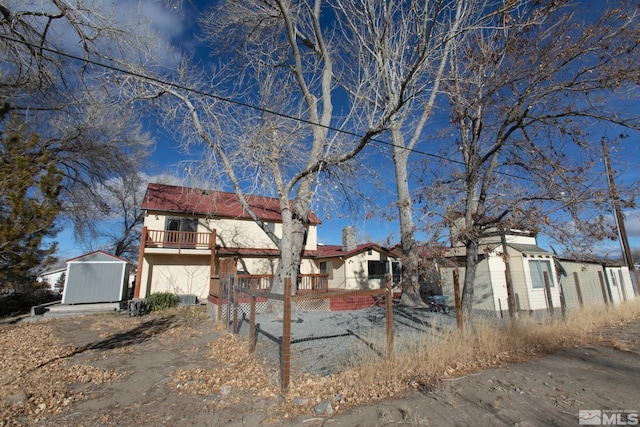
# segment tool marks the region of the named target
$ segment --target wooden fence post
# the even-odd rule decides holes
[[[607,297],[607,293],[604,279],[602,271],[598,271],[599,283],[600,281],[602,296],[603,294],[603,300],[606,306],[609,302]]]
[[[283,330],[281,349],[281,387],[284,392],[288,390],[290,379],[290,362],[291,328],[291,277],[286,277],[284,285]]]
[[[256,298],[253,294],[253,289],[251,289],[250,300],[250,319],[249,342],[249,353],[253,353],[255,351],[256,341],[256,327],[255,323],[256,317]]]
[[[460,332],[463,333],[463,320],[462,313],[461,298],[459,282],[459,269],[455,269],[453,272],[454,299],[456,311],[456,315],[457,325]]]
[[[233,283],[232,286],[233,286],[232,291],[233,312],[232,333],[237,335],[238,331],[238,299],[236,283]]]
[[[548,308],[551,317],[555,317],[555,311],[554,309],[552,297],[550,285],[550,280],[548,272],[544,271],[543,273],[544,283],[545,290]]]
[[[580,285],[578,274],[579,273],[575,272],[573,274],[575,285],[578,300],[580,308],[583,308],[584,305],[583,298]]]
[[[513,324],[517,318],[517,313],[516,309],[512,278],[509,259],[508,247],[506,239],[506,232],[504,227],[501,227],[501,240],[503,255],[503,259],[505,266],[505,281],[507,292],[507,301],[510,318]]]
[[[386,297],[386,325],[387,347],[387,357],[390,358],[393,356],[394,350],[393,322],[393,301],[392,284],[391,275],[385,275]]]

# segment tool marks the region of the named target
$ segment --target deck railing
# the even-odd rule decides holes
[[[299,274],[297,278],[296,294],[305,294],[321,292],[328,292],[328,274]],[[240,274],[236,276],[237,285],[242,288],[248,288],[265,291],[270,291],[272,287],[274,278],[274,274],[258,275],[250,275]],[[220,286],[220,279],[216,278],[211,280],[210,289],[210,295],[222,298]]]
[[[302,274],[297,276],[296,290],[296,294],[301,294],[319,292],[328,292],[328,274]]]
[[[274,276],[275,275],[269,274],[267,275],[237,275],[237,282],[239,287],[248,288],[256,290],[268,291],[272,288]]]
[[[149,247],[179,249],[210,249],[211,237],[212,233],[204,232],[190,232],[167,230],[147,230],[147,233],[145,237],[145,246]]]

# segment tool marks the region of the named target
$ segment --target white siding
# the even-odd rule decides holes
[[[614,304],[619,304],[624,301],[635,299],[635,296],[628,267],[625,266],[621,267],[605,267],[606,275],[606,281],[610,295]]]
[[[277,247],[260,227],[253,220],[239,219],[212,219],[200,218],[198,221],[197,231],[202,233],[216,231],[216,242],[218,246],[229,248],[247,248],[276,249]],[[146,215],[144,225],[151,230],[166,230],[167,218],[176,218],[180,217],[189,218],[189,216],[169,213],[163,214],[151,213]],[[306,250],[315,250],[317,246],[317,227],[314,225],[310,225],[307,234]],[[282,223],[274,223],[273,226],[276,236],[282,237]]]

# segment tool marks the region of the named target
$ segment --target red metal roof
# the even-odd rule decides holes
[[[358,254],[370,249],[374,249],[391,257],[397,257],[395,255],[376,243],[367,243],[356,245],[355,249],[345,252],[342,245],[318,245],[316,258],[345,257],[350,257]]]
[[[141,208],[144,210],[207,215],[228,218],[252,219],[241,205],[238,196],[234,193],[211,190],[207,190],[161,184],[149,183]],[[257,216],[264,221],[281,222],[281,215],[278,199],[259,196],[246,195],[245,199]],[[311,224],[320,224],[321,222],[314,213],[308,212],[308,219]]]

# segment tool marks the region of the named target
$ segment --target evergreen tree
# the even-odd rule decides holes
[[[54,290],[59,293],[61,294],[63,292],[66,279],[66,274],[64,271],[57,280],[55,284],[54,285]]]
[[[32,281],[33,270],[47,261],[49,257],[55,250],[55,244],[43,245],[43,238],[54,236],[57,231],[54,226],[54,221],[61,208],[59,200],[61,176],[50,155],[39,143],[38,137],[26,131],[23,125],[9,114],[9,106],[3,101],[0,110],[0,286],[19,288],[29,285]]]

